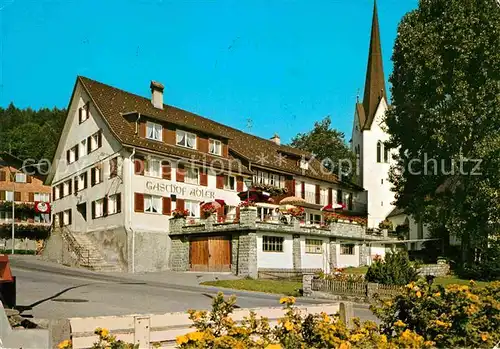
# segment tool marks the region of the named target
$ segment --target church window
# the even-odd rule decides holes
[[[389,151],[390,149],[389,148],[384,146],[384,161],[385,163],[389,163],[390,152]]]
[[[378,163],[382,162],[382,145],[381,141],[378,141],[377,144],[377,161]]]

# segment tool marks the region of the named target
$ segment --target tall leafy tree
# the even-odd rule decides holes
[[[400,23],[392,57],[394,69],[390,79],[392,86],[392,105],[386,115],[388,130],[391,135],[390,146],[399,149],[396,166],[392,169],[391,178],[397,192],[397,204],[410,213],[421,218],[435,230],[444,229],[461,239],[463,256],[468,264],[473,264],[486,251],[489,239],[500,234],[500,4],[495,0],[420,0],[418,8],[406,15]]]
[[[323,120],[314,123],[314,127],[310,132],[297,134],[292,140],[291,146],[313,153],[320,160],[322,160],[324,165],[331,171],[336,174],[344,174],[343,178],[353,180],[356,173],[356,158],[346,142],[344,133],[332,128],[330,116],[326,116]]]

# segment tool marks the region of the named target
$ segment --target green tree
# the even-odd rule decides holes
[[[412,281],[416,281],[418,278],[418,269],[409,259],[408,253],[406,251],[394,250],[387,253],[384,259],[376,259],[370,266],[365,277],[366,281],[388,285],[405,285]]]
[[[392,86],[392,104],[386,115],[386,121],[391,138],[388,145],[392,148],[398,148],[397,164],[393,169],[390,177],[397,193],[397,204],[408,213],[421,218],[434,229],[444,229],[460,238],[463,260],[470,265],[476,263],[487,250],[489,240],[500,234],[500,6],[496,0],[420,0],[418,8],[406,15],[400,23],[392,57],[394,69],[390,79]]]
[[[322,120],[314,123],[314,128],[310,132],[297,134],[292,140],[291,146],[313,153],[320,160],[322,160],[326,168],[336,174],[343,174],[343,178],[353,180],[356,173],[356,159],[355,155],[351,150],[346,142],[344,133],[332,128],[331,123],[331,118],[328,116]]]

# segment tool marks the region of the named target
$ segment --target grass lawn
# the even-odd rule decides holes
[[[349,274],[366,274],[367,270],[368,272],[368,267],[366,266],[362,267],[349,267],[345,268],[344,273]]]
[[[260,279],[256,280],[250,279],[243,279],[239,280],[227,280],[209,281],[201,283],[202,285],[228,288],[240,290],[256,291],[268,293],[281,294],[291,296],[299,296],[298,289],[302,289],[302,282],[278,280],[272,280]]]
[[[442,277],[438,277],[434,279],[434,284],[446,286],[451,284],[468,285],[469,285],[470,280],[460,279],[455,276],[451,275],[450,276]],[[479,286],[483,287],[488,284],[488,282],[482,281],[476,281],[477,286]]]

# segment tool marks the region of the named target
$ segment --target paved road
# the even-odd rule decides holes
[[[52,267],[45,265],[26,263],[18,263],[14,261],[12,269],[17,279],[17,305],[28,308],[22,313],[41,319],[55,319],[59,318],[116,315],[155,313],[174,312],[183,312],[190,308],[199,309],[210,309],[212,298],[218,290],[212,287],[182,285],[150,281],[146,277],[134,279],[132,275],[118,277],[99,273],[90,273],[86,271],[75,269]],[[234,291],[237,296],[237,305],[242,308],[278,306],[279,296],[248,292]],[[355,315],[363,319],[375,320],[370,311],[361,305],[355,305]],[[322,303],[319,301],[305,299],[299,300],[298,304]],[[230,293],[224,289],[225,294]]]

